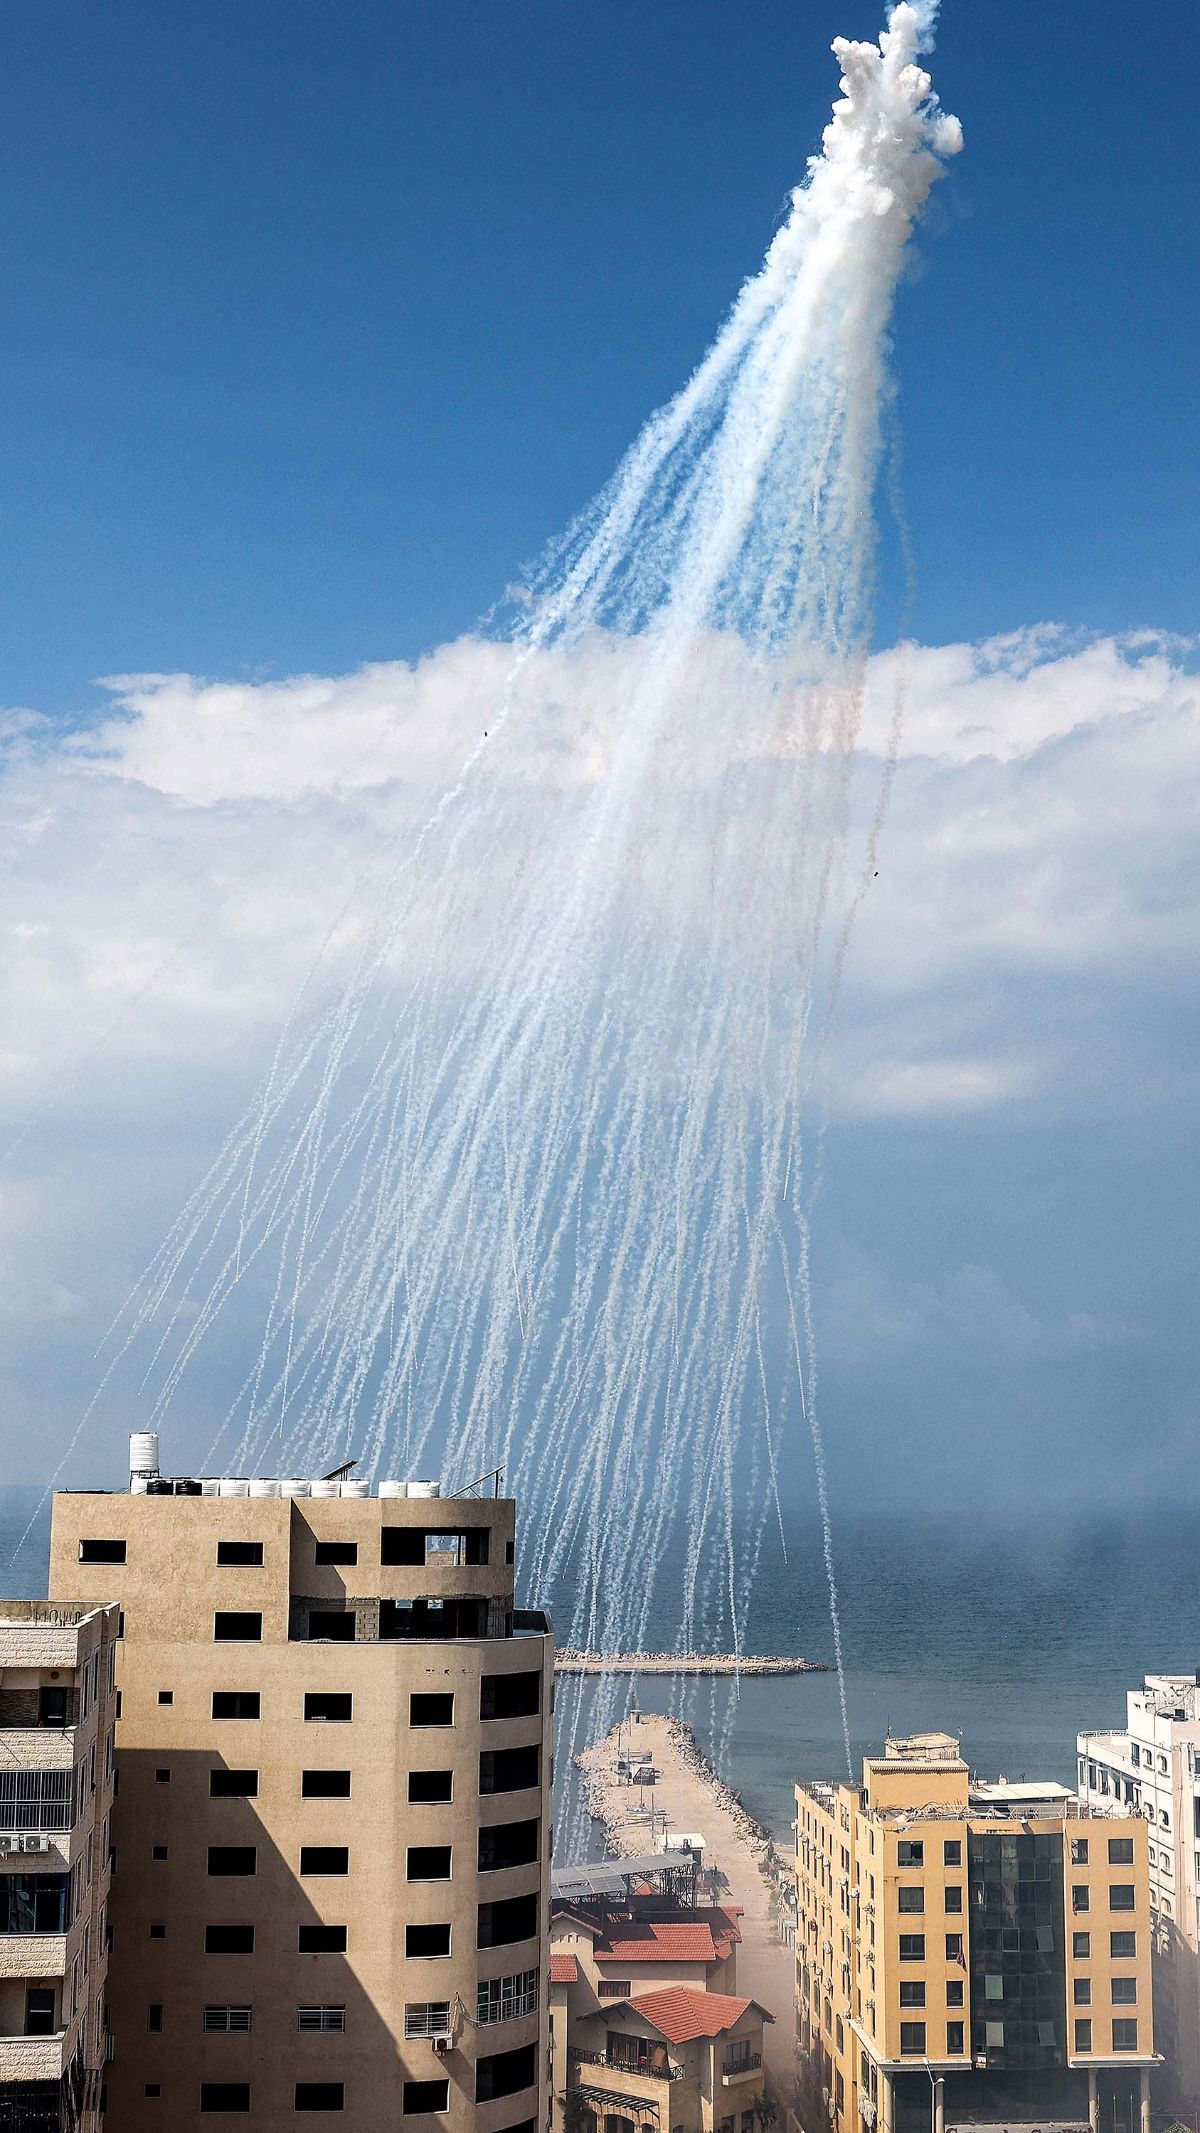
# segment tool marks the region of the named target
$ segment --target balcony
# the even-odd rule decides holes
[[[488,2026],[536,2014],[539,2009],[539,1987],[535,1984],[532,1988],[520,1993],[506,1995],[497,2001],[486,2000],[482,1991],[478,1999],[476,2014],[477,2026]]]
[[[722,2086],[726,2088],[741,2086],[755,2080],[761,2087],[762,2077],[762,2062],[761,2053],[752,2053],[746,2057],[734,2062],[727,2061],[722,2074]]]
[[[681,2081],[684,2077],[684,2069],[665,2060],[656,2066],[647,2061],[631,2063],[611,2056],[605,2052],[590,2053],[573,2047],[569,2056],[577,2068],[587,2067],[604,2070],[623,2079],[644,2080],[656,2083]]]
[[[52,2080],[60,2080],[68,2060],[66,2048],[68,2031],[63,2029],[46,2035],[0,2037],[0,2083]]]

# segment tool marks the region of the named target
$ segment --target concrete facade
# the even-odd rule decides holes
[[[1079,1734],[1077,1741],[1079,1798],[1087,1807],[1100,1809],[1121,1802],[1146,1822],[1150,1889],[1156,2034],[1173,2100],[1193,2114],[1200,2106],[1200,1687],[1194,1675],[1146,1677],[1141,1688],[1127,1694],[1127,1723],[1124,1729]]]
[[[1050,2122],[1149,2133],[1149,2073],[1156,2063],[1150,1972],[1151,1925],[1146,1824],[1120,1809],[1087,1814],[1063,1786],[973,1784],[954,1738],[935,1734],[888,1743],[884,1756],[864,1763],[863,1784],[797,1786],[797,2050],[828,2095],[837,2133],[879,2126],[883,2133],[922,2133],[979,2117],[1018,2125]]]
[[[117,1609],[0,1601],[0,2126],[19,2125],[24,2133],[55,2133],[67,2123],[81,2133],[97,2133],[101,2120],[108,2037],[105,2020],[109,1887],[110,1818],[113,1796]]]
[[[537,2133],[544,2121],[553,1644],[545,1618],[513,1616],[515,1509],[510,1500],[154,1494],[57,1496],[52,1527],[51,1594],[58,1601],[111,1593],[122,1608],[110,2003],[116,2053],[108,2080],[113,2123],[124,2133],[207,2124],[226,2111],[270,2129],[294,2126],[298,2110],[361,2132],[402,2123],[421,2133]]]

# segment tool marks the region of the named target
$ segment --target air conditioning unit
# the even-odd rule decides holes
[[[49,1838],[44,1835],[26,1835],[20,1841],[20,1849],[25,1853],[47,1853],[50,1848]]]
[[[445,2054],[451,2049],[452,2041],[450,2034],[442,2034],[434,2035],[431,2041],[435,2054]]]

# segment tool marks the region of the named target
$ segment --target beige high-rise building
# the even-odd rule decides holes
[[[94,2133],[100,2123],[107,2043],[105,2016],[109,1882],[109,1820],[113,1794],[115,1697],[113,1679],[117,1610],[24,1601],[0,1601],[0,2133]]]
[[[1151,1675],[1127,1695],[1126,1727],[1078,1734],[1078,1796],[1090,1809],[1122,1802],[1146,1821],[1151,1901],[1156,2035],[1166,2063],[1165,2095],[1190,2115],[1200,2108],[1200,1677],[1189,1675]]]
[[[1150,2133],[1150,2070],[1157,2064],[1151,2000],[1151,1930],[1146,1823],[1122,1808],[1086,1812],[1067,1788],[1054,1784],[974,1783],[954,1737],[933,1734],[888,1741],[883,1756],[866,1758],[862,1784],[797,1786],[797,2052],[830,2098],[836,2133],[929,2133],[987,2120],[1018,2126],[1089,2125],[1106,2133]]]
[[[240,2114],[265,2129],[292,2128],[299,2112],[366,2133],[401,2126],[424,2133],[539,2133],[545,2118],[553,1638],[546,1617],[514,1612],[514,1503],[506,1498],[401,1494],[401,1485],[258,1483],[200,1487],[151,1479],[131,1493],[55,1497],[49,1590],[57,1602],[115,1598],[121,1608],[109,2006],[115,2051],[108,2075],[110,2122],[120,2133],[173,2132]]]

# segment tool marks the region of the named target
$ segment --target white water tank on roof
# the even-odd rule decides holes
[[[292,1477],[280,1481],[280,1495],[291,1498],[305,1498],[309,1496],[312,1485],[308,1479]]]
[[[311,1497],[316,1498],[330,1498],[339,1496],[341,1492],[341,1485],[339,1481],[314,1478],[311,1484]]]
[[[131,1474],[130,1487],[130,1494],[148,1494],[149,1483],[147,1475]]]
[[[436,1481],[418,1480],[407,1483],[407,1494],[409,1498],[432,1499],[440,1497],[441,1491],[440,1482]]]
[[[408,1496],[409,1490],[408,1482],[392,1479],[385,1479],[378,1484],[378,1496],[382,1499],[402,1499]]]
[[[251,1480],[249,1484],[249,1495],[256,1498],[271,1497],[279,1497],[281,1493],[281,1484],[278,1479],[262,1477],[258,1477]]]
[[[131,1433],[129,1440],[129,1464],[131,1477],[156,1477],[159,1472],[159,1437],[156,1431]]]
[[[351,1498],[360,1499],[369,1497],[371,1492],[370,1480],[358,1478],[349,1478],[343,1480],[341,1484],[341,1494],[343,1498]]]
[[[222,1477],[219,1482],[218,1492],[221,1497],[247,1497],[250,1492],[250,1483],[248,1479],[237,1477]]]
[[[220,1483],[218,1478],[202,1478],[200,1486],[202,1496],[211,1497],[217,1496],[220,1491]]]

